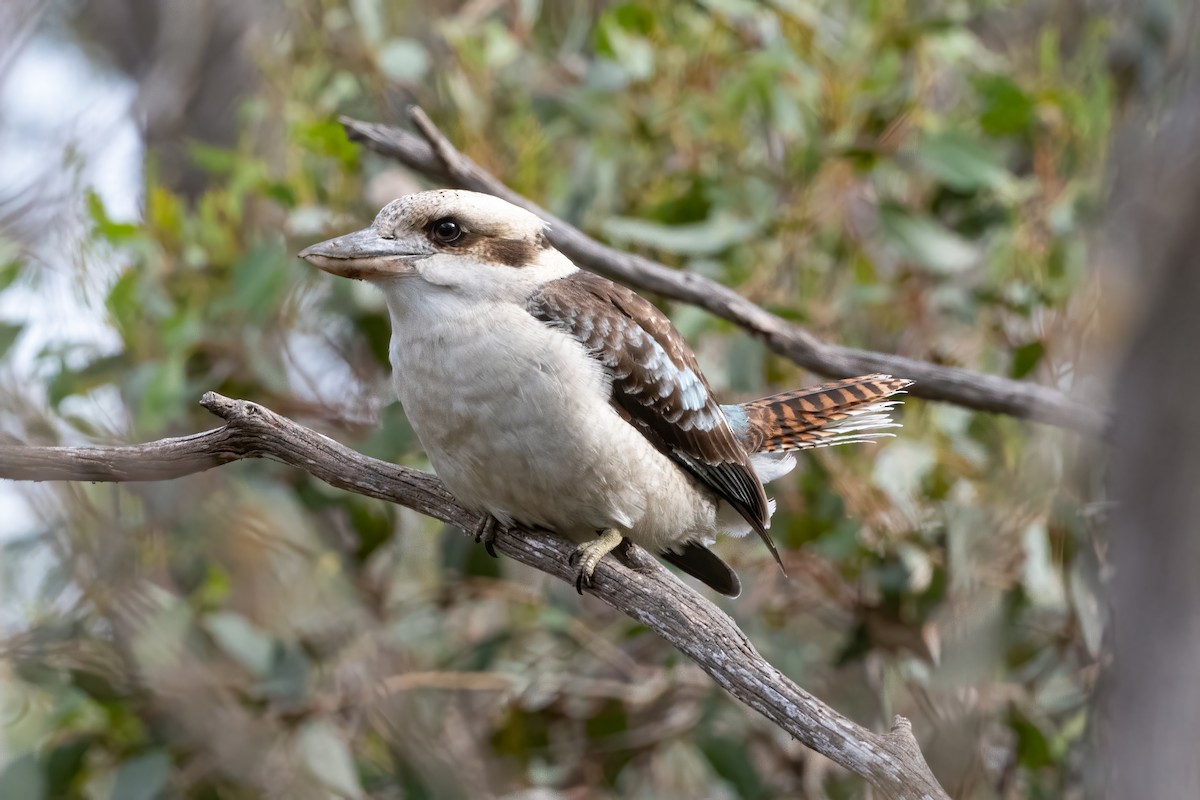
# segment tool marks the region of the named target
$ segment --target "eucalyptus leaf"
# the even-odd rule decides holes
[[[383,37],[385,26],[384,19],[383,0],[349,0],[349,6],[364,40],[369,43],[379,42]]]
[[[1015,348],[1013,352],[1013,360],[1010,375],[1014,378],[1022,378],[1031,372],[1041,360],[1045,353],[1045,345],[1040,341],[1033,341]]]
[[[24,327],[22,324],[0,322],[0,358],[3,358],[16,342],[20,335]]]
[[[893,502],[903,507],[909,507],[919,495],[921,483],[937,464],[936,454],[932,447],[923,442],[898,439],[889,443],[875,460],[873,475],[875,485],[882,489]]]
[[[542,9],[542,0],[518,0],[517,7],[517,16],[522,25],[530,26],[537,21]]]
[[[654,47],[649,40],[643,37],[629,33],[615,24],[606,26],[605,32],[615,60],[633,80],[647,80],[653,73],[655,65]]]
[[[1037,520],[1026,527],[1022,540],[1024,556],[1022,567],[1024,588],[1032,602],[1039,606],[1056,610],[1066,609],[1066,592],[1059,567],[1051,550],[1046,524],[1044,520]]]
[[[484,48],[484,60],[491,69],[503,69],[518,59],[522,52],[521,44],[502,26],[498,24],[491,24],[486,29]]]
[[[924,136],[919,142],[916,154],[918,164],[925,170],[956,190],[967,192],[985,188],[999,189],[1011,180],[1010,174],[1000,165],[997,157],[986,145],[957,130]]]
[[[350,751],[345,740],[329,722],[318,720],[307,724],[300,731],[297,738],[299,755],[313,776],[327,788],[341,798],[353,800],[364,796]]]
[[[1094,657],[1098,657],[1101,652],[1105,628],[1105,610],[1100,601],[1100,594],[1096,578],[1077,559],[1072,565],[1069,580],[1069,592],[1072,607],[1081,630],[1083,640],[1089,653]]]
[[[660,251],[691,256],[714,255],[748,239],[761,229],[756,222],[727,215],[717,215],[703,222],[675,225],[665,225],[641,219],[614,217],[603,222],[603,232],[611,238],[625,244],[638,245]]]
[[[977,263],[979,256],[977,249],[972,243],[930,218],[916,215],[896,206],[885,206],[880,213],[882,230],[886,238],[898,249],[905,259],[923,266],[936,273],[948,274],[963,271]]]
[[[268,635],[250,623],[244,616],[231,612],[216,612],[208,616],[205,622],[209,632],[226,652],[257,676],[265,676],[271,668],[273,660],[273,642]]]
[[[239,312],[258,319],[266,318],[276,313],[283,295],[297,274],[293,259],[276,245],[262,245],[250,251],[234,265],[233,299]]]
[[[110,796],[110,800],[158,800],[166,787],[169,776],[170,760],[165,751],[156,750],[131,760],[123,762],[118,769]]]
[[[36,754],[27,753],[8,762],[0,773],[0,798],[21,798],[21,800],[42,800],[46,795],[46,781]]]
[[[1034,102],[1018,84],[1007,76],[998,74],[981,77],[975,81],[975,88],[982,105],[982,111],[979,120],[984,131],[993,136],[1008,136],[1024,132],[1030,128],[1035,121],[1036,109]]]
[[[429,56],[424,46],[418,40],[406,38],[393,38],[384,43],[377,52],[376,61],[381,71],[389,78],[398,82],[410,82],[418,80],[424,76],[429,68]]]

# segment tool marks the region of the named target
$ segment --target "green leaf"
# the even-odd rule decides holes
[[[727,15],[735,19],[747,20],[764,14],[763,4],[752,0],[701,0],[701,4],[713,12]]]
[[[974,80],[975,88],[982,105],[979,121],[983,130],[991,136],[1011,136],[1029,130],[1035,119],[1036,110],[1033,101],[1014,81],[1004,75],[990,75]]]
[[[350,502],[349,505],[350,523],[357,535],[359,543],[355,553],[356,560],[363,564],[369,556],[382,545],[391,539],[395,530],[395,521],[390,510],[390,504],[382,504],[375,502]]]
[[[610,56],[633,80],[646,80],[653,74],[655,65],[655,54],[653,45],[649,39],[628,31],[610,17],[605,18],[600,27],[601,39],[597,49]]]
[[[346,742],[334,727],[326,721],[318,720],[305,725],[298,735],[298,746],[299,754],[311,773],[327,788],[342,798],[362,798],[363,793],[349,748]]]
[[[613,8],[608,18],[614,21],[623,29],[639,35],[650,35],[655,29],[656,18],[655,13],[642,2],[625,2]]]
[[[267,197],[268,197],[286,209],[292,209],[297,205],[298,199],[294,188],[290,184],[279,182],[269,181],[263,186],[263,190]]]
[[[12,260],[4,261],[0,267],[0,292],[12,285],[20,275],[23,265],[22,261],[14,258]],[[3,240],[0,240],[0,260],[6,254],[3,250],[4,244]]]
[[[743,744],[728,737],[716,736],[710,738],[706,737],[700,740],[699,745],[702,752],[716,773],[737,790],[737,796],[744,798],[758,798],[766,796],[761,777],[752,760],[747,758]]]
[[[182,200],[165,187],[159,186],[154,186],[149,189],[146,201],[146,209],[145,218],[150,228],[160,235],[178,236],[181,232],[185,215],[184,204]]]
[[[139,298],[139,289],[140,275],[136,270],[128,269],[112,285],[105,300],[105,304],[115,326],[126,337],[145,321]]]
[[[1018,709],[1014,707],[1011,711],[1009,723],[1017,738],[1017,756],[1021,765],[1028,769],[1032,770],[1055,765],[1047,738],[1043,731]]]
[[[1011,177],[999,164],[994,153],[982,143],[962,133],[950,131],[924,136],[919,142],[916,154],[917,163],[925,170],[955,190],[969,192],[985,188],[998,189],[1010,181]]]
[[[370,44],[378,43],[386,27],[382,0],[350,0],[349,6],[364,41]]]
[[[690,256],[714,255],[748,239],[761,229],[756,222],[722,214],[702,222],[679,225],[665,225],[641,219],[615,217],[603,222],[603,230],[606,235],[625,244],[639,245],[661,251]]]
[[[764,390],[763,379],[766,350],[760,341],[743,332],[739,331],[726,336],[728,350],[726,371],[728,375],[729,390],[739,393],[759,393]]]
[[[36,754],[29,753],[10,761],[0,773],[0,798],[21,798],[21,800],[42,800],[46,795],[46,782]]]
[[[1045,345],[1040,341],[1033,341],[1014,349],[1010,374],[1014,378],[1022,378],[1033,370],[1045,354]]]
[[[223,650],[258,677],[265,676],[271,668],[273,660],[273,643],[270,637],[239,614],[231,612],[216,612],[209,615],[206,620],[206,628]]]
[[[93,699],[101,703],[113,703],[122,700],[124,696],[112,683],[108,677],[98,672],[79,668],[74,668],[69,671],[73,685]]]
[[[144,364],[139,371],[139,376],[144,381],[137,421],[140,429],[151,434],[159,432],[182,411],[187,390],[183,358],[176,357],[161,361]]]
[[[1094,573],[1089,574],[1089,567],[1083,564],[1083,558],[1072,562],[1068,586],[1071,605],[1080,629],[1082,639],[1092,657],[1097,657],[1101,651],[1104,633],[1108,623],[1106,619],[1106,607],[1099,599],[1104,595]]]
[[[50,797],[57,798],[78,796],[73,793],[85,766],[85,758],[92,743],[91,737],[80,737],[59,744],[50,750],[45,760],[45,773],[49,784],[47,792]]]
[[[1041,608],[1060,612],[1066,608],[1066,592],[1063,584],[1060,560],[1052,550],[1045,520],[1038,519],[1027,526],[1022,537],[1023,562],[1022,569],[1022,583],[1030,602]]]
[[[520,57],[523,51],[521,43],[503,26],[493,21],[484,27],[483,50],[484,62],[489,70],[499,70],[508,67]]]
[[[880,212],[883,234],[901,253],[906,260],[922,265],[936,273],[948,274],[963,271],[977,262],[978,254],[972,243],[929,218],[915,216],[898,206],[884,206]]]
[[[352,166],[358,157],[358,147],[348,139],[346,132],[342,125],[334,120],[325,119],[306,124],[298,125],[294,130],[297,143],[302,147],[316,153],[336,158],[345,166]]]
[[[539,18],[542,7],[542,0],[518,0],[518,10],[517,17],[521,25],[526,26],[531,26]]]
[[[283,296],[297,272],[294,260],[273,244],[256,247],[235,263],[233,273],[233,297],[238,311],[254,319],[266,319],[276,314]]]
[[[23,329],[23,325],[20,324],[0,322],[0,358],[4,357],[10,348],[14,345]]]
[[[189,154],[194,163],[206,171],[218,175],[231,173],[238,168],[240,157],[236,151],[196,142],[188,142],[188,149]]]
[[[601,740],[626,732],[629,728],[628,714],[624,704],[611,700],[602,704],[600,708],[594,710],[585,722],[585,731],[587,738],[594,741]]]
[[[381,72],[393,81],[404,83],[416,81],[424,77],[429,67],[429,57],[425,48],[418,40],[407,38],[393,38],[384,43],[376,54],[376,62]]]
[[[126,353],[99,358],[87,364],[81,369],[73,371],[65,368],[53,377],[48,387],[48,399],[53,406],[57,407],[65,397],[76,395],[83,395],[100,386],[118,382],[129,370],[129,358]]]
[[[886,446],[875,460],[873,475],[875,485],[882,489],[897,506],[910,507],[920,495],[921,484],[937,465],[937,454],[931,446],[923,442],[905,439],[896,439]]]
[[[298,701],[305,696],[309,683],[309,679],[312,668],[311,663],[297,645],[276,642],[273,650],[271,667],[267,678],[262,685],[263,691],[273,697],[288,701]]]
[[[117,771],[115,782],[110,796],[110,800],[157,800],[166,787],[169,775],[170,759],[163,750],[155,750],[121,764]]]
[[[112,243],[119,243],[124,242],[136,236],[138,232],[138,226],[128,223],[119,223],[112,220],[108,215],[101,198],[95,191],[89,190],[86,195],[86,207],[88,214],[92,221],[94,234]]]

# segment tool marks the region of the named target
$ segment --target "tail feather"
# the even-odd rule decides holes
[[[727,596],[736,597],[740,594],[741,588],[740,580],[734,570],[716,555],[698,542],[691,542],[682,546],[678,552],[669,550],[660,554],[663,559],[676,566],[704,583],[716,591]]]
[[[748,452],[781,452],[863,442],[893,435],[882,430],[901,426],[889,415],[899,400],[889,399],[911,385],[912,381],[883,374],[872,374],[778,394],[742,404],[738,407],[745,416],[744,437]]]

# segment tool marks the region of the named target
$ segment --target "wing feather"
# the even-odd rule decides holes
[[[770,517],[767,499],[742,444],[738,441],[688,345],[669,319],[655,306],[628,289],[591,273],[581,271],[543,285],[527,302],[527,310],[538,319],[565,332],[581,342],[612,378],[612,405],[657,448],[739,512],[748,521],[779,562],[779,555],[766,529]]]

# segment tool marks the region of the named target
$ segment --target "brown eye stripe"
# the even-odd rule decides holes
[[[526,266],[535,262],[539,254],[544,248],[540,246],[537,240],[492,238],[482,237],[474,249],[485,260],[517,268]]]
[[[469,220],[464,221],[442,214],[428,220],[423,226],[427,238],[438,248],[449,251],[468,251],[484,261],[519,268],[535,263],[541,252],[552,247],[548,237],[541,231],[531,238],[508,238],[488,234],[485,226],[483,231],[475,229]],[[451,219],[461,226],[461,235],[452,241],[441,241],[434,233],[435,225],[445,219]]]

